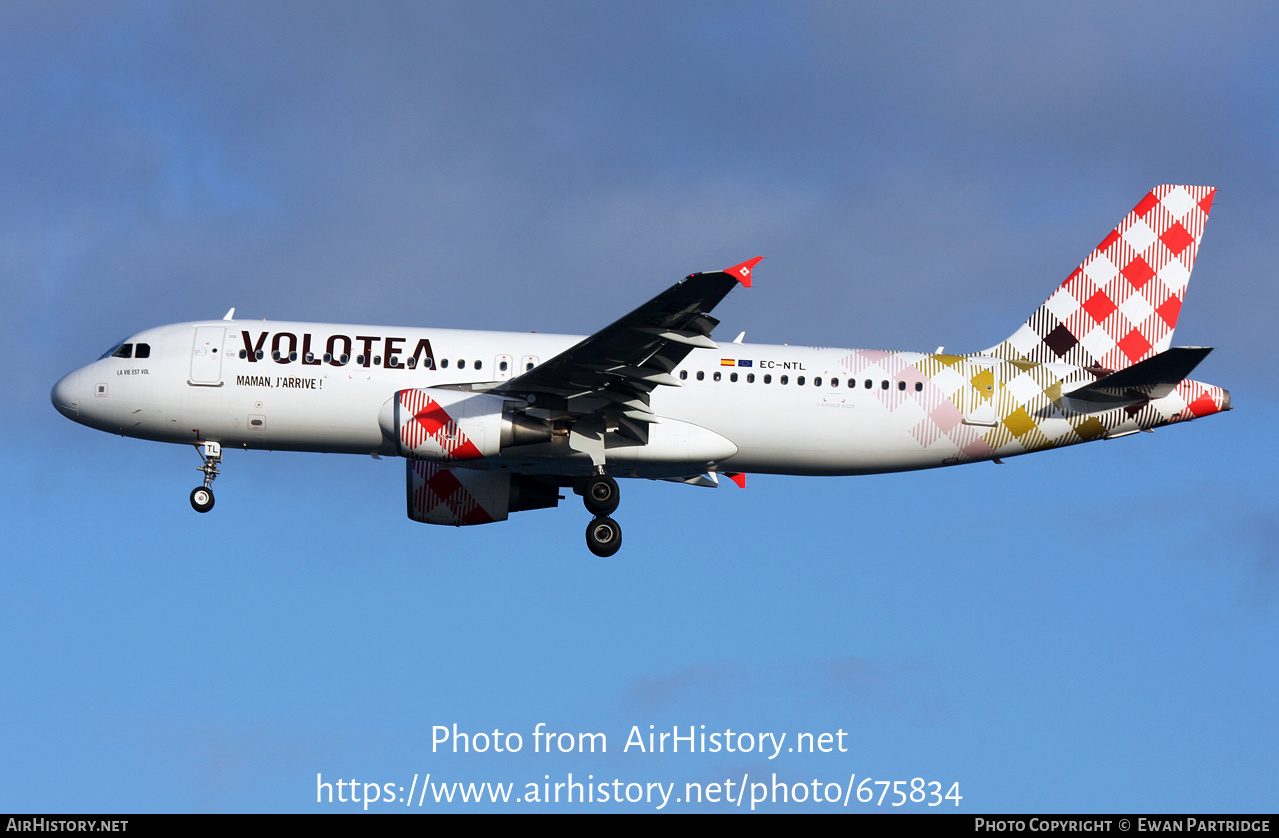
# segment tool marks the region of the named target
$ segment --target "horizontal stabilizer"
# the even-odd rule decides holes
[[[1162,398],[1172,392],[1212,350],[1207,347],[1174,347],[1063,395],[1074,402],[1082,402],[1094,409],[1115,407]]]

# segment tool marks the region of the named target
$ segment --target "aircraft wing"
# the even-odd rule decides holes
[[[526,399],[532,407],[545,409],[569,418],[600,417],[606,430],[612,430],[646,444],[649,424],[656,419],[649,406],[649,395],[657,386],[680,386],[671,373],[694,348],[717,348],[709,336],[719,321],[708,314],[739,281],[749,287],[752,268],[763,258],[758,257],[723,271],[692,274],[642,305],[564,352],[490,391]]]

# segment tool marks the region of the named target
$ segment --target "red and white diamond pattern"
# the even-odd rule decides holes
[[[1009,360],[1025,360],[1041,363],[1060,363],[1119,370],[1169,348],[1215,191],[1212,187],[1165,185],[1151,190],[1046,302],[1015,334],[986,353]]]
[[[464,434],[458,424],[428,392],[420,389],[402,390],[399,395],[401,414],[400,441],[406,456],[419,456],[436,460],[465,460],[481,458],[483,454]]]
[[[468,473],[463,470],[455,470],[433,462],[409,459],[407,463],[408,473],[408,517],[418,522],[458,526],[488,523],[503,519],[489,513],[462,480],[467,477],[482,479],[490,476],[484,473]]]

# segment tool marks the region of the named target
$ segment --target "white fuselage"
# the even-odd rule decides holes
[[[150,440],[191,444],[214,439],[225,447],[369,454],[395,454],[395,445],[379,427],[379,413],[398,390],[475,384],[479,390],[511,378],[574,345],[581,337],[545,334],[378,327],[272,321],[209,321],[166,326],[137,333],[128,343],[150,347],[147,358],[105,357],[66,376],[54,389],[54,404],[72,419],[102,430]],[[914,421],[887,407],[886,399],[923,397],[915,388],[919,374],[891,374],[881,365],[853,350],[723,343],[718,350],[695,349],[673,373],[682,387],[658,387],[651,396],[652,411],[660,418],[650,445],[609,447],[609,461],[621,475],[660,476],[700,472],[710,464],[731,471],[803,474],[858,474],[942,466],[959,453],[954,446],[924,446],[910,433]],[[589,472],[590,460],[561,446],[543,445],[500,457],[513,471]],[[732,445],[712,445],[694,433],[667,434],[661,424],[702,428]],[[917,357],[914,353],[895,353],[896,367]],[[492,460],[468,465],[494,467]]]
[[[212,440],[233,448],[395,455],[396,443],[384,430],[388,404],[398,391],[414,388],[463,387],[481,392],[563,352],[582,338],[562,335],[283,322],[226,320],[172,325],[137,333],[127,343],[148,346],[147,358],[105,357],[66,376],[54,387],[53,402],[68,418],[98,429],[144,439],[189,444]],[[608,466],[617,476],[668,477],[717,471],[827,475],[861,474],[927,468],[1021,453],[1037,448],[999,428],[1007,444],[994,438],[993,430],[1017,403],[1016,377],[1025,369],[990,357],[727,343],[716,349],[695,349],[671,375],[683,386],[659,386],[651,394],[651,409],[658,418],[648,445],[612,440],[607,451]],[[589,473],[592,460],[559,439],[467,463],[468,467],[567,475]],[[1035,368],[1037,387],[1092,379],[1080,368],[1047,364]],[[1060,444],[1087,440],[1066,433],[1079,418],[1056,414],[1033,418],[1050,441],[1060,424]],[[1121,416],[1106,422],[1106,435],[1119,435],[1144,427]],[[982,375],[994,395],[979,416]]]

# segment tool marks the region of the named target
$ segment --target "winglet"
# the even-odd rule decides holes
[[[727,269],[723,272],[733,276],[739,280],[745,287],[751,287],[751,277],[752,269],[765,257],[757,257]]]
[[[743,473],[732,473],[730,472],[725,475],[742,489],[746,488],[746,475]]]

